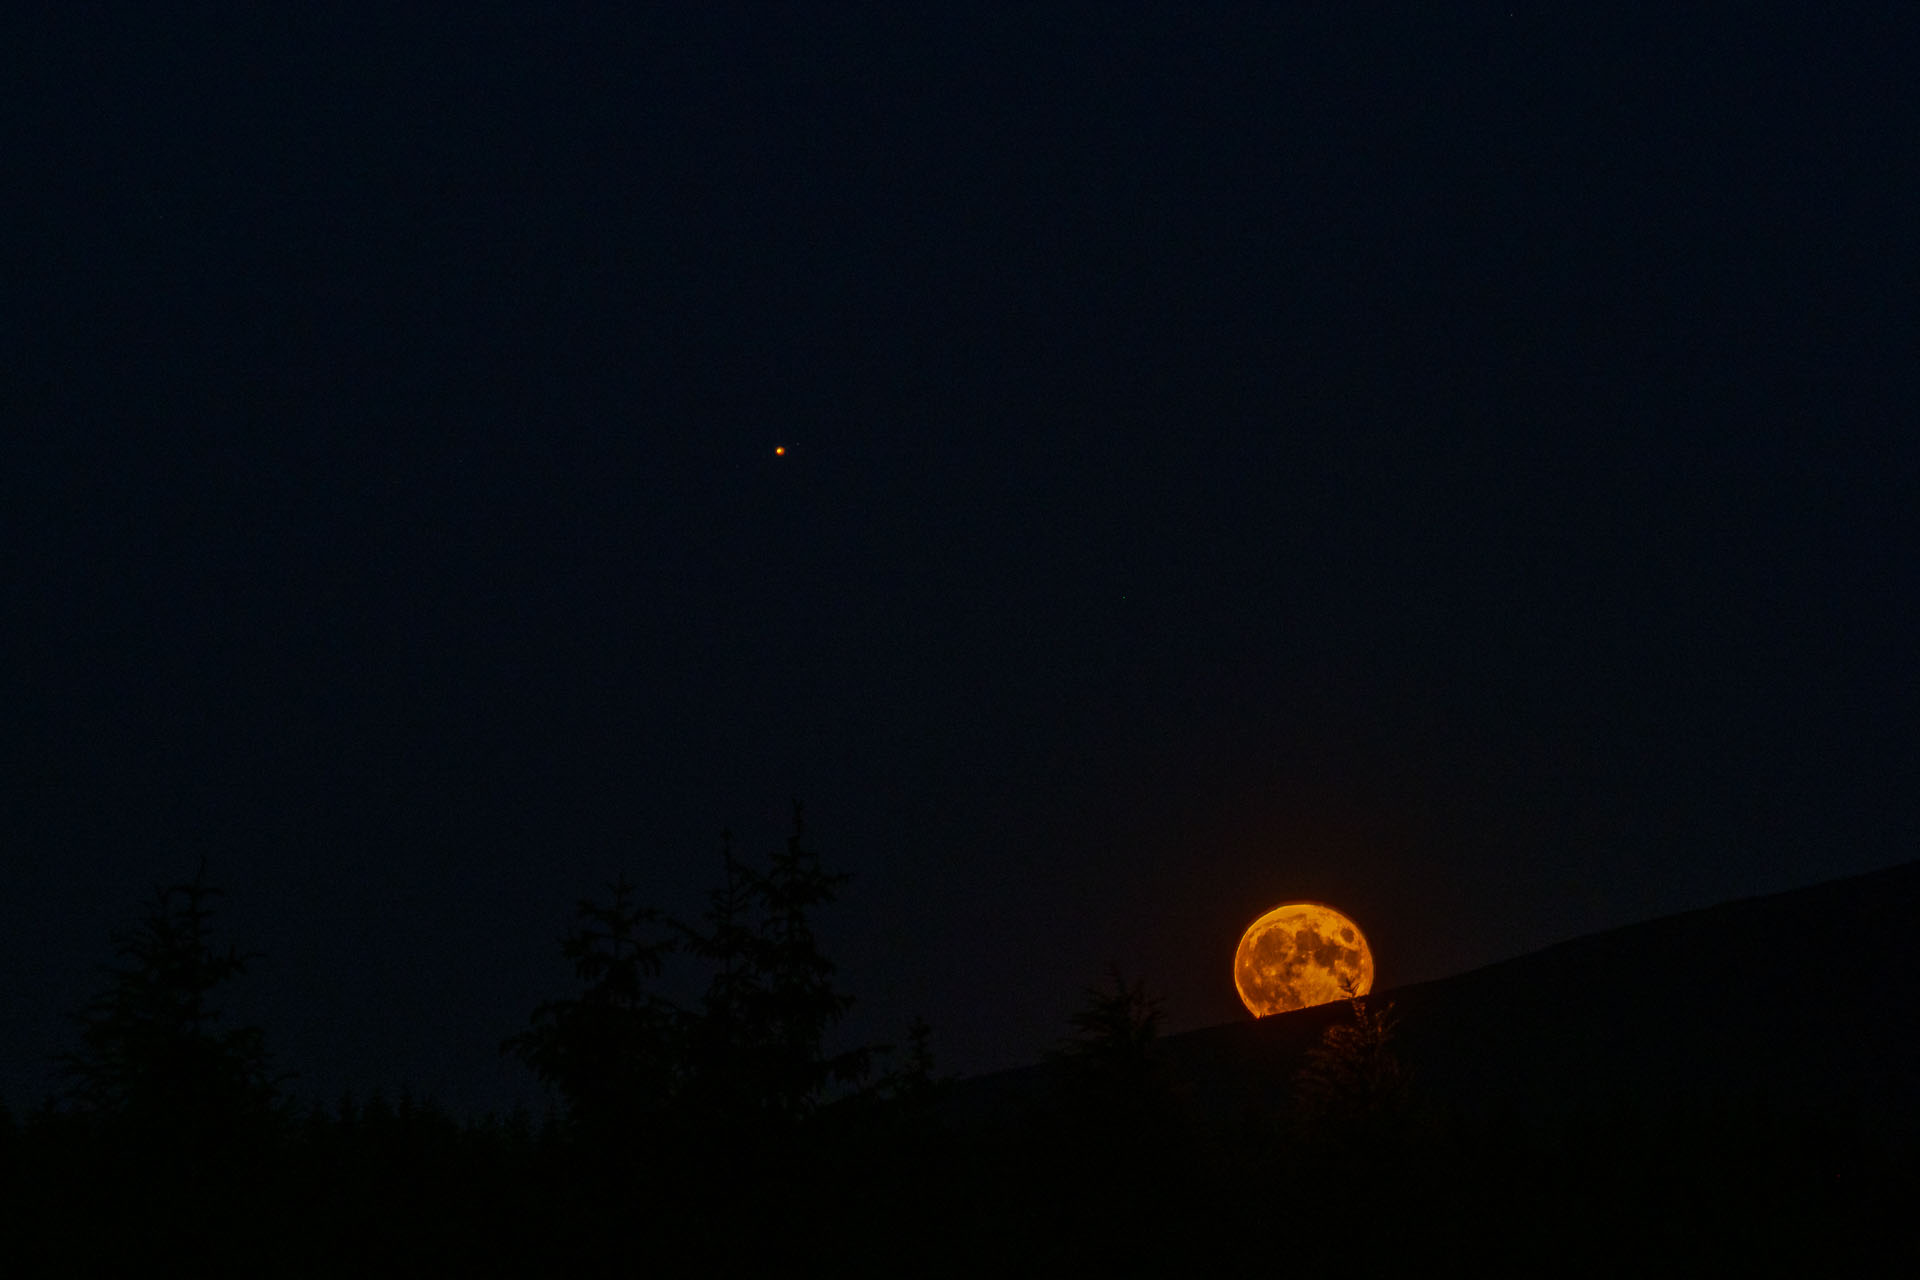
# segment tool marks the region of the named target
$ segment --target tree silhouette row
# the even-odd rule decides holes
[[[609,886],[604,900],[583,900],[561,946],[581,985],[577,994],[539,1006],[528,1029],[507,1039],[502,1048],[520,1058],[566,1101],[571,1122],[584,1133],[622,1134],[662,1124],[778,1128],[802,1122],[837,1088],[854,1092],[867,1083],[881,1045],[828,1052],[828,1036],[853,1002],[835,986],[835,967],[817,943],[812,914],[832,902],[847,876],[826,871],[806,838],[801,806],[795,803],[791,835],[763,869],[738,859],[729,832],[722,837],[722,877],[699,921],[678,920],[637,902],[634,887],[622,877]],[[697,1005],[683,1008],[655,988],[669,956],[682,951],[708,967],[708,981]],[[882,1082],[891,1090],[902,1081],[892,1074]]]

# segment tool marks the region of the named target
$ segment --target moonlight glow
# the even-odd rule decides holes
[[[1297,902],[1279,905],[1253,922],[1242,937],[1234,959],[1234,979],[1242,1000],[1256,1018],[1342,999],[1341,979],[1351,980],[1354,994],[1364,994],[1372,988],[1374,967],[1369,945],[1357,925],[1338,911],[1319,903]]]

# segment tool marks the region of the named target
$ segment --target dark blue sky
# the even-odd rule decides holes
[[[1228,965],[1241,927],[1283,898],[1331,900],[1369,929],[1386,985],[1432,978],[1591,930],[1902,861],[1915,855],[1916,393],[1920,391],[1920,22],[1904,5],[1623,13],[1620,6],[945,6],[461,6],[436,16],[330,4],[303,14],[67,6],[8,23],[0,203],[0,586],[0,1003],[8,1017],[0,1098],[35,1098],[116,926],[206,854],[235,938],[266,953],[240,996],[311,1092],[409,1083],[461,1107],[495,1105],[528,1083],[494,1048],[569,979],[554,944],[574,900],[623,869],[655,903],[692,914],[717,867],[720,828],[770,851],[798,794],[828,861],[856,875],[825,927],[867,1035],[928,1016],[944,1066],[971,1071],[1035,1058],[1109,959],[1164,991],[1175,1030],[1241,1016]]]

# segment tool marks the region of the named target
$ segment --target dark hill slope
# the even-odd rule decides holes
[[[1836,1109],[1909,1128],[1920,1125],[1915,992],[1920,989],[1920,861],[1844,880],[1676,915],[1579,939],[1464,974],[1383,993],[1400,1015],[1399,1047],[1428,1101],[1468,1112],[1531,1112],[1634,1099],[1657,1104],[1672,1100],[1756,1099],[1819,1110]],[[1343,1009],[1336,1006],[1168,1037],[1162,1047],[1170,1068],[1196,1096],[1229,1106],[1282,1097],[1298,1056]]]
[[[1468,1115],[1523,1118],[1719,1102],[1848,1116],[1920,1134],[1920,1025],[1914,1001],[1920,986],[1920,861],[1843,880],[1685,913],[1578,939],[1457,976],[1375,994],[1372,1001],[1391,1001],[1400,1019],[1397,1049],[1414,1071],[1419,1099],[1432,1108]],[[1281,1110],[1303,1054],[1329,1024],[1350,1015],[1342,1004],[1167,1036],[1157,1047],[1163,1063],[1188,1105],[1217,1119]],[[1025,1107],[1048,1099],[1055,1073],[1042,1065],[961,1082],[948,1115],[961,1124],[1014,1122]]]

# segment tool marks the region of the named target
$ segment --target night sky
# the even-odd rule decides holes
[[[1384,987],[1447,975],[1587,932],[1905,861],[1916,854],[1920,505],[1920,16],[1911,6],[1317,5],[366,6],[25,6],[0,38],[0,1099],[37,1102],[118,927],[200,861],[225,893],[222,935],[263,953],[234,998],[308,1097],[406,1085],[464,1111],[538,1094],[497,1044],[573,981],[556,944],[576,901],[625,871],[647,901],[692,916],[717,876],[723,827],[753,856],[777,848],[799,796],[823,858],[854,876],[821,928],[857,1006],[847,1035],[888,1039],[924,1013],[941,1068],[968,1073],[1037,1059],[1110,961],[1164,995],[1170,1031],[1243,1018],[1229,966],[1241,928],[1284,898],[1332,901],[1369,931]]]

